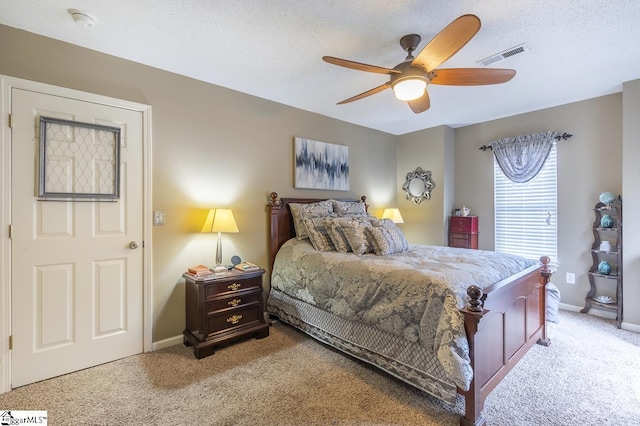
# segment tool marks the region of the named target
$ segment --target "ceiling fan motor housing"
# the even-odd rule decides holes
[[[411,64],[411,61],[406,61],[401,63],[393,68],[397,70],[402,72],[399,73],[390,74],[390,84],[392,88],[397,84],[402,81],[409,80],[423,80],[428,85],[430,81],[427,75],[427,73],[422,67]]]

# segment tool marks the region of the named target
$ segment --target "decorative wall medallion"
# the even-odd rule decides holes
[[[431,178],[431,171],[424,171],[421,167],[417,167],[415,171],[407,173],[405,182],[402,188],[406,193],[406,199],[411,201],[418,206],[424,199],[429,200],[431,196],[431,191],[436,187],[435,183]]]

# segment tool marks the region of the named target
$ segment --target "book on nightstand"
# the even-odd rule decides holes
[[[192,276],[198,278],[202,278],[207,277],[213,275],[213,271],[210,270],[210,268],[204,265],[196,265],[198,266],[189,267],[186,272],[187,273]]]
[[[245,261],[235,266],[236,269],[244,272],[257,270],[261,268],[259,266],[252,263],[248,262]]]

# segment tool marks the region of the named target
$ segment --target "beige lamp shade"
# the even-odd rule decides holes
[[[388,218],[392,220],[392,222],[397,223],[404,223],[404,221],[399,209],[395,208],[387,208],[386,210],[385,208],[381,218],[383,219]]]
[[[216,267],[213,272],[222,272],[226,271],[226,267],[222,266],[222,239],[221,237],[222,233],[235,233],[239,232],[238,228],[231,209],[211,209],[208,214],[202,229],[201,232],[204,233],[211,232],[218,232],[216,254]]]
[[[238,228],[231,209],[211,209],[208,214],[202,229],[201,232],[235,233],[239,232]]]

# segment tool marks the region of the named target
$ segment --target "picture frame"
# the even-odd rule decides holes
[[[453,215],[458,217],[461,216],[461,209],[458,208],[453,210]]]
[[[348,146],[328,143],[300,137],[294,137],[295,150],[295,168],[294,189],[318,189],[344,191],[349,191],[349,151]]]
[[[102,201],[118,200],[120,196],[120,151],[121,129],[116,127],[41,116],[39,122],[39,170],[37,195],[40,200],[55,200],[76,199]]]

